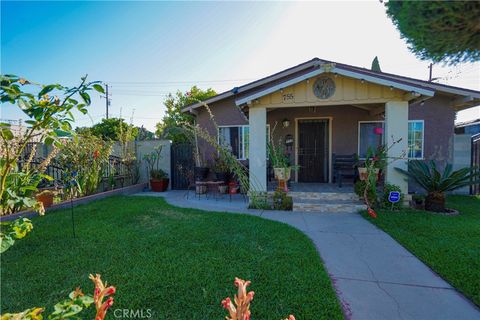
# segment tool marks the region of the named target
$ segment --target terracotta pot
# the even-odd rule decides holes
[[[274,168],[274,174],[276,179],[279,180],[287,181],[290,179],[291,175],[291,169],[290,167],[288,168]]]
[[[169,183],[169,179],[167,178],[163,179],[159,179],[161,180],[155,179],[150,179],[150,182],[151,190],[155,192],[165,192],[168,188]]]
[[[37,201],[41,202],[45,208],[51,207],[53,205],[54,195],[51,193],[48,193],[44,194],[40,194],[36,196]]]
[[[364,181],[367,180],[368,177],[367,168],[362,167],[358,167],[359,176],[360,180]],[[375,168],[374,171],[376,175],[376,179],[378,180],[379,176],[379,171],[381,171],[377,168]]]

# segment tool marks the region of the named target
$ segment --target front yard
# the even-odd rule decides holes
[[[419,258],[452,285],[468,297],[476,304],[480,306],[480,197],[451,196],[447,197],[447,207],[456,209],[460,211],[460,216],[445,216],[423,211],[404,209],[399,212],[379,211],[378,219],[373,219],[364,212],[366,218],[389,234],[411,252]]]
[[[33,219],[34,229],[25,239],[20,240],[8,251],[2,255],[1,282],[1,313],[19,311],[35,306],[50,306],[63,299],[79,285],[87,293],[93,293],[93,286],[88,277],[88,273],[100,273],[107,282],[118,287],[111,313],[116,309],[144,310],[151,309],[153,313],[152,319],[224,319],[226,312],[219,303],[227,296],[234,297],[233,280],[235,276],[252,281],[251,290],[256,291],[252,306],[252,319],[282,319],[293,313],[297,319],[342,319],[343,315],[328,276],[313,243],[301,232],[287,225],[251,216],[209,212],[171,207],[162,198],[135,197],[113,197],[75,208],[77,239],[72,237],[70,210],[62,210]]]

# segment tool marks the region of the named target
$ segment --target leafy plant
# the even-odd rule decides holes
[[[404,195],[399,186],[392,184],[386,184],[383,186],[382,207],[389,209],[396,209],[401,208],[403,203],[404,197]],[[390,192],[398,192],[400,193],[400,197],[399,201],[395,203],[391,203],[389,200],[389,196]]]
[[[112,286],[107,287],[102,281],[100,275],[95,275],[95,277],[91,273],[89,277],[95,285],[94,296],[86,295],[78,288],[70,293],[68,299],[67,299],[54,305],[54,312],[49,315],[47,319],[52,320],[81,319],[78,315],[81,311],[90,307],[90,305],[94,304],[97,310],[95,320],[105,320],[107,310],[113,305],[113,297],[110,297],[116,293],[116,288]],[[13,314],[9,313],[1,315],[1,320],[42,320],[43,318],[42,314],[45,310],[45,308],[30,308],[22,312]],[[109,297],[105,300],[104,302],[104,297]]]
[[[150,171],[150,175],[151,179],[158,180],[167,179],[168,177],[168,175],[164,170],[160,169],[154,169]]]
[[[480,35],[478,31],[478,18],[480,14],[480,3],[476,1],[389,1],[385,3],[387,13],[409,46],[410,50],[418,57],[423,60],[441,61],[453,64],[464,62],[474,62],[480,60]]]
[[[11,171],[16,167],[21,156],[28,143],[34,138],[48,145],[54,144],[61,147],[58,137],[58,130],[70,132],[74,119],[72,111],[76,109],[84,114],[88,113],[86,108],[91,102],[89,91],[94,90],[104,93],[103,87],[97,82],[86,82],[86,76],[82,78],[79,87],[66,87],[59,84],[40,85],[14,75],[0,75],[0,103],[16,104],[30,118],[24,122],[29,126],[18,143],[12,144],[15,136],[11,129],[11,125],[7,123],[0,123],[0,202],[4,196],[6,189],[6,182]],[[73,98],[78,95],[84,102],[79,102]],[[28,86],[28,90],[22,90],[22,86]],[[58,95],[49,96],[52,91]],[[30,92],[37,90],[36,94]]]
[[[217,156],[214,160],[212,165],[211,166],[212,170],[216,173],[225,173],[229,172],[229,167],[227,162],[222,159],[222,158]]]
[[[108,163],[112,148],[112,144],[90,134],[78,135],[65,143],[58,158],[60,164],[66,172],[64,182],[67,182],[71,177],[71,173],[75,172],[78,183],[81,191],[81,195],[89,195],[95,193],[102,178],[105,167]]]
[[[33,226],[30,219],[24,218],[20,218],[13,221],[1,222],[0,225],[1,226],[0,233],[0,253],[2,253],[9,249],[14,244],[16,240],[24,238],[33,228]]]
[[[369,203],[371,207],[375,207],[377,203],[378,202],[377,197],[376,189],[372,188],[370,184],[369,183],[369,188],[366,193],[365,191],[367,187],[367,182],[363,180],[359,180],[355,183],[354,188],[354,192],[361,198],[365,200],[365,194],[366,194],[368,202]]]
[[[427,163],[422,161],[415,160],[408,162],[408,171],[401,168],[394,168],[420,185],[427,193],[425,200],[425,210],[430,211],[441,212],[445,212],[445,193],[449,191],[453,191],[470,185],[480,183],[480,171],[475,168],[464,168],[454,171],[452,165],[447,163],[442,174],[433,160]]]
[[[289,168],[296,169],[297,167],[291,165],[290,159],[288,154],[283,144],[280,139],[277,144],[273,138],[275,130],[277,126],[278,122],[276,122],[271,132],[270,139],[267,144],[267,149],[270,160],[274,168],[285,168],[285,169]]]
[[[277,210],[282,210],[291,211],[293,207],[293,201],[292,197],[287,195],[287,194],[288,193],[281,189],[277,188],[273,195],[273,208]]]
[[[151,178],[155,178],[151,175],[154,174],[155,176],[160,169],[160,160],[162,157],[161,153],[162,153],[163,146],[156,146],[150,154],[143,155],[143,159],[146,163],[149,174]]]

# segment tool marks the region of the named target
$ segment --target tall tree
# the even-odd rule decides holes
[[[189,91],[184,93],[178,90],[175,95],[169,94],[164,103],[166,109],[165,114],[161,122],[156,124],[156,135],[159,137],[171,140],[174,142],[186,142],[188,139],[183,130],[179,130],[181,123],[184,122],[193,123],[193,116],[187,113],[182,113],[181,109],[191,104],[208,99],[217,94],[214,90],[210,88],[206,90],[203,90],[194,85]]]
[[[392,20],[409,46],[410,50],[423,60],[430,60],[434,62],[445,62],[449,64],[455,64],[463,62],[472,62],[480,60],[480,1],[388,1],[385,5],[387,9],[387,14]]]
[[[119,136],[126,132],[130,132],[131,137],[128,138],[129,141],[134,140],[138,133],[138,128],[125,122],[125,120],[121,118],[108,118],[110,119],[105,119],[89,128],[83,127],[75,129],[77,133],[90,133],[105,140],[119,141],[122,138]]]
[[[376,55],[372,62],[371,69],[373,71],[381,72],[381,70],[378,58]]]

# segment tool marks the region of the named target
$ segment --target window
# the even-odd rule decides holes
[[[375,150],[384,143],[384,133],[383,135],[384,127],[384,121],[360,121],[359,124],[359,130],[358,137],[359,135],[358,154],[359,158],[364,159],[370,147]]]
[[[231,151],[235,155],[237,159],[241,160],[245,160],[249,158],[249,126],[220,126],[219,129],[218,139],[218,143]],[[270,133],[270,127],[267,123],[266,133],[267,137],[266,138],[268,144]]]
[[[364,159],[369,148],[375,149],[380,145],[384,143],[384,136],[383,132],[384,128],[384,121],[359,121],[359,137],[358,152],[359,158]],[[424,139],[424,120],[410,120],[408,124],[408,158],[413,159],[423,159]]]
[[[423,159],[424,132],[424,120],[413,120],[409,121],[408,128],[408,158],[413,159]]]

